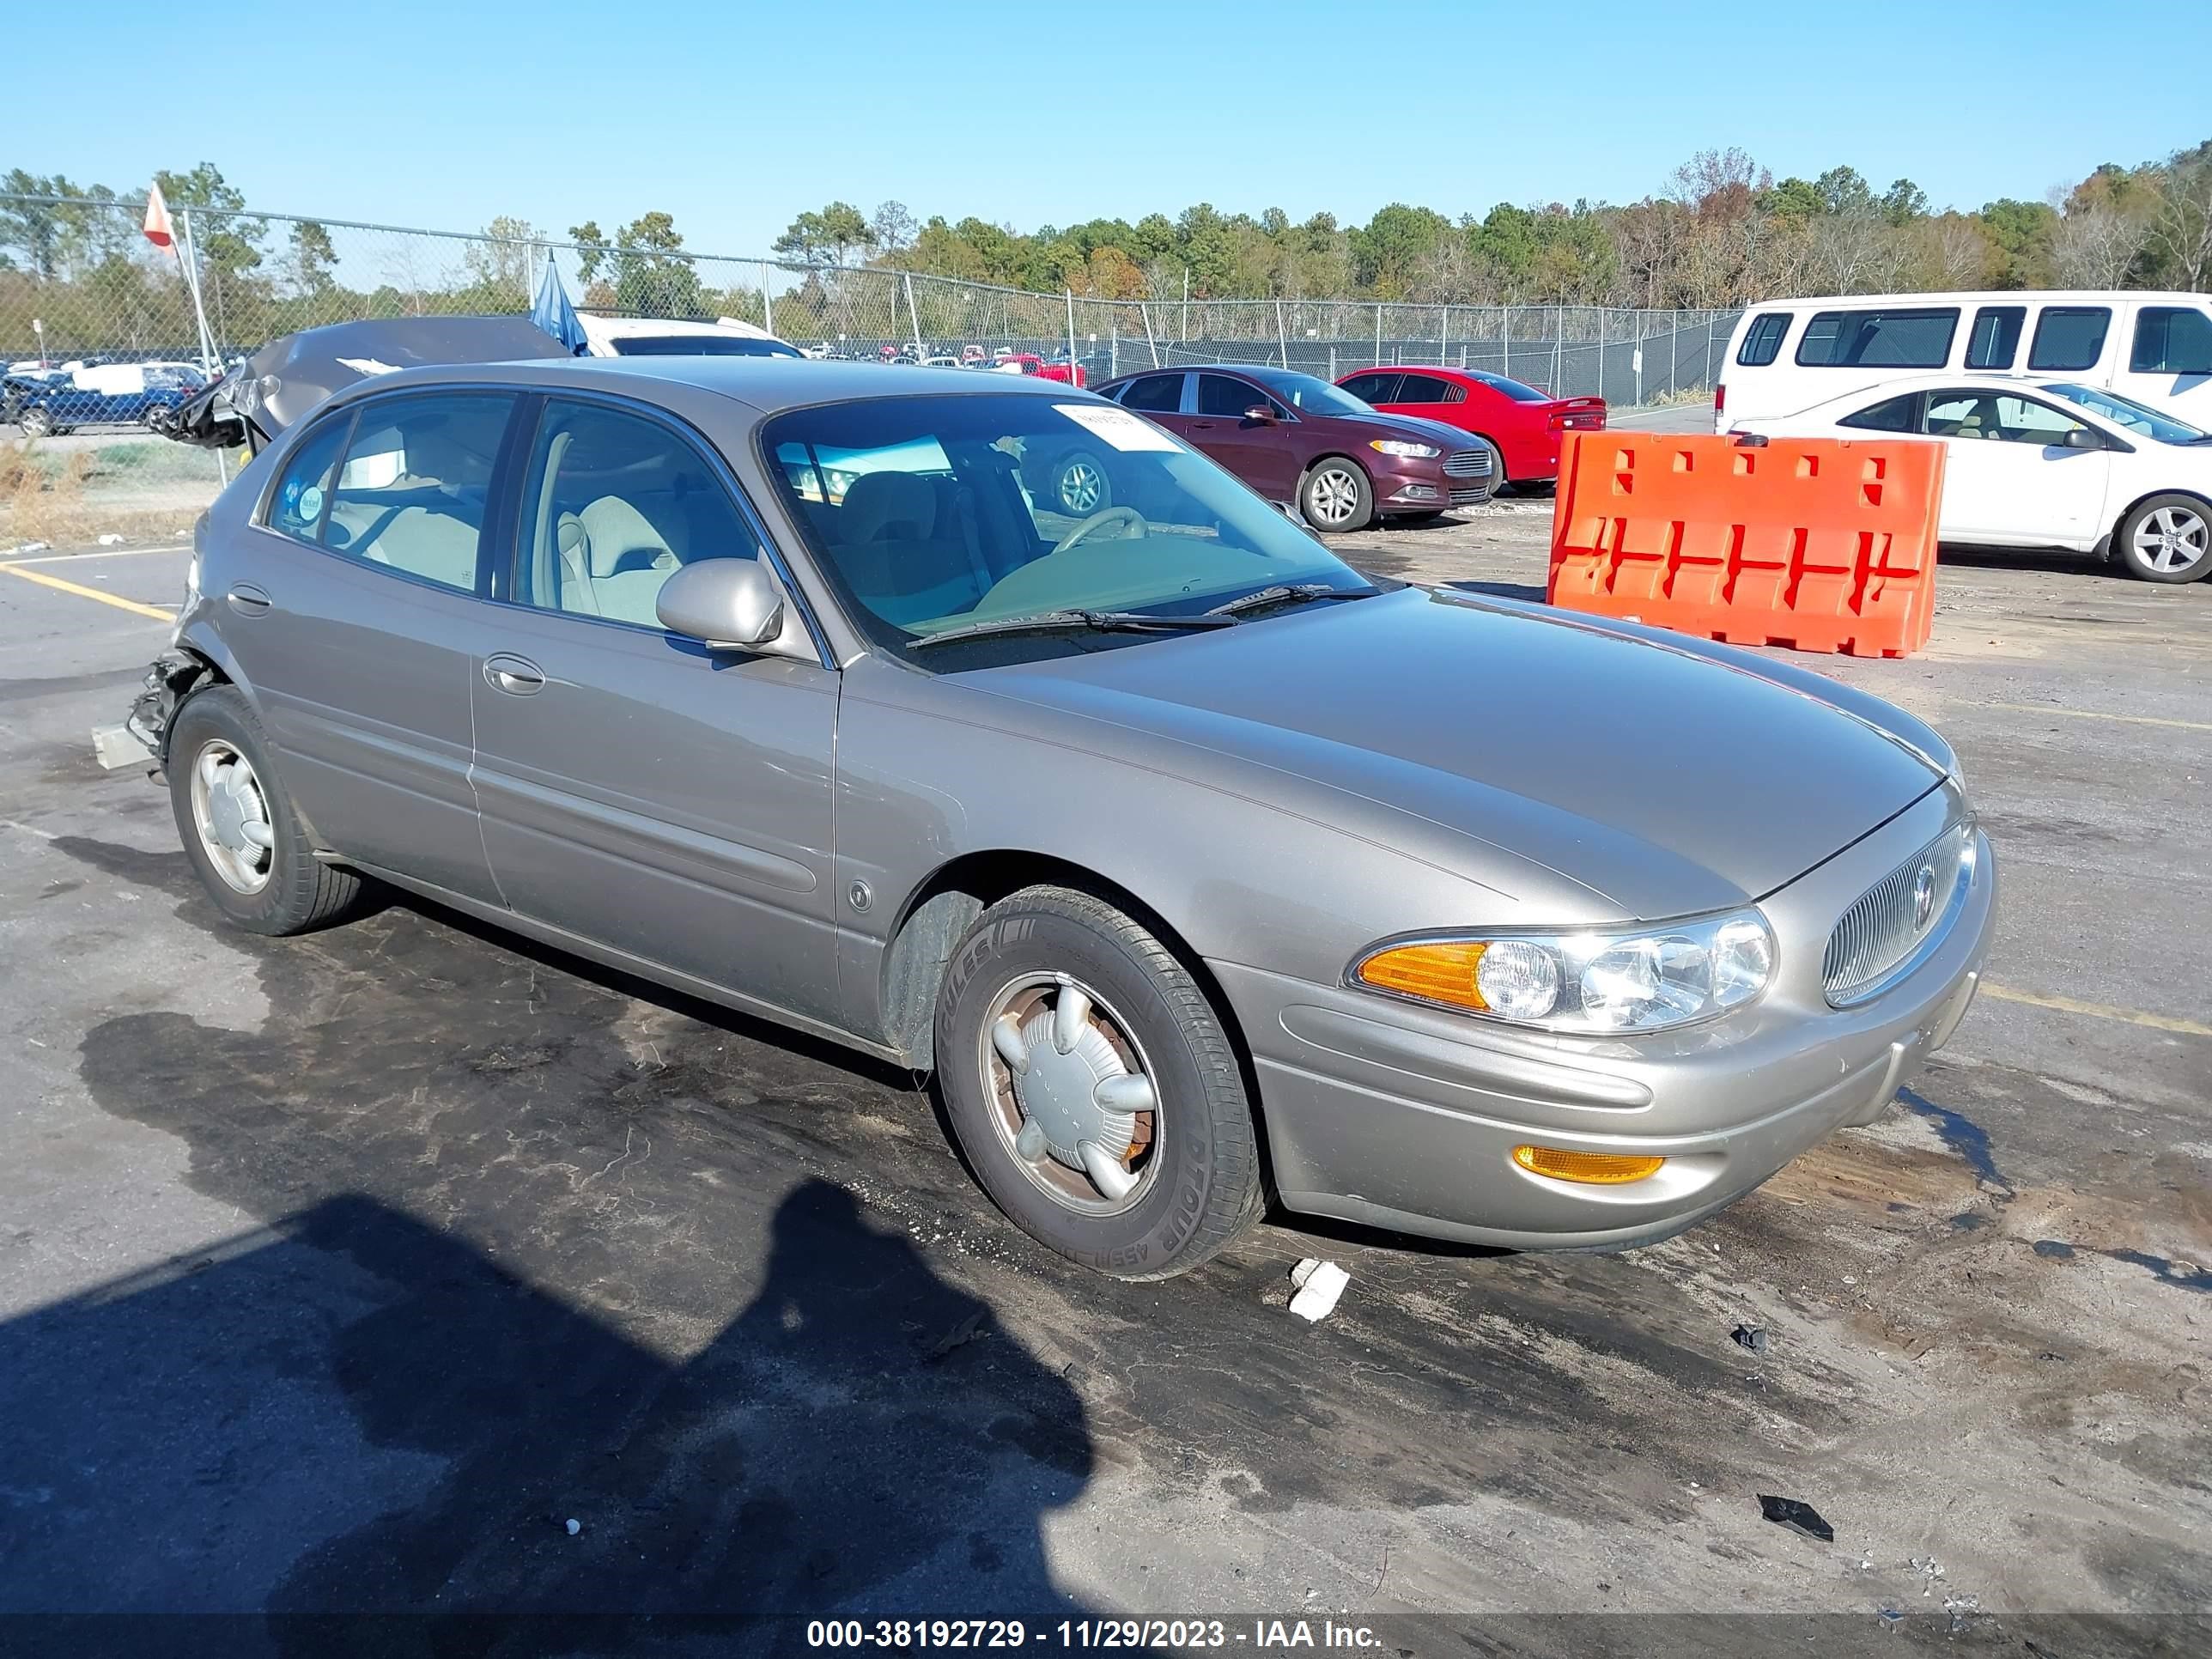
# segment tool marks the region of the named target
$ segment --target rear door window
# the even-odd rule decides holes
[[[2094,368],[2102,355],[2112,315],[2108,307],[2051,306],[2045,307],[2036,326],[2028,363],[2031,372],[2078,371]]]
[[[1140,377],[1130,385],[1121,400],[1124,406],[1133,410],[1152,412],[1176,412],[1181,406],[1183,376],[1180,374],[1163,374]]]
[[[506,394],[433,392],[377,399],[361,405],[331,495],[321,541],[333,551],[449,588],[472,592],[477,585],[478,545],[485,523],[490,481],[514,399]]]
[[[1405,376],[1396,401],[1410,404],[1437,404],[1449,401],[1450,384],[1441,378],[1409,373]]]
[[[2015,360],[2026,313],[2024,306],[1983,307],[1976,312],[1963,366],[1976,370],[2010,370]]]
[[[1799,366],[1933,368],[1946,364],[1959,316],[1957,308],[1837,310],[1817,313],[1808,323],[1794,359]]]
[[[2212,374],[2212,317],[2194,307],[2143,307],[2137,319],[2130,365],[2132,373],[2193,374]]]
[[[1790,318],[1789,313],[1768,313],[1756,317],[1747,332],[1737,354],[1737,362],[1743,366],[1765,366],[1774,362],[1787,331]]]
[[[1350,395],[1374,405],[1394,403],[1401,400],[1396,396],[1397,388],[1403,377],[1391,373],[1371,372],[1352,377],[1343,384],[1342,389]]]

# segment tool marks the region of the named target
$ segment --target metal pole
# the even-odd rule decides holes
[[[1448,363],[1449,306],[1447,302],[1441,307],[1442,316],[1440,325],[1440,345],[1439,362]]]
[[[1510,303],[1500,308],[1500,321],[1502,358],[1502,374],[1510,379]]]
[[[1109,313],[1109,378],[1117,377],[1119,373],[1118,363],[1118,313]]]
[[[1188,344],[1188,334],[1189,270],[1187,265],[1183,273],[1183,289],[1180,325],[1182,343]]]
[[[1069,384],[1073,386],[1080,382],[1081,372],[1078,366],[1077,341],[1072,291],[1072,288],[1064,289],[1066,306],[1068,351],[1068,360],[1070,368]]]
[[[1152,366],[1156,368],[1160,367],[1159,356],[1147,305],[1139,302],[1140,315],[1144,322],[1148,348],[1152,359]]]
[[[190,211],[187,208],[179,211],[184,245],[184,271],[187,289],[193,304],[203,358],[203,368],[211,382],[219,376],[219,359],[206,315],[198,278],[198,259]],[[228,487],[228,461],[222,448],[215,449],[220,485]],[[41,356],[43,360],[43,340],[41,337]]]
[[[1632,350],[1632,365],[1633,370],[1636,404],[1640,406],[1644,401],[1643,359],[1644,327],[1644,313],[1639,310],[1636,314],[1636,343]]]
[[[1382,305],[1378,301],[1375,311],[1375,362],[1376,367],[1382,367]]]
[[[1713,313],[1708,312],[1708,344],[1705,362],[1706,369],[1705,379],[1710,381],[1717,379],[1718,372],[1714,362],[1714,343],[1715,318]]]
[[[1564,305],[1551,307],[1554,350],[1554,370],[1552,390],[1553,397],[1565,397],[1563,337],[1564,322]]]
[[[913,332],[913,339],[917,363],[923,356],[921,337],[910,272],[902,272],[902,283],[908,307]]]
[[[1679,391],[1678,367],[1679,355],[1679,337],[1680,330],[1680,314],[1678,308],[1670,319],[1670,353],[1668,389],[1670,396]]]
[[[1597,383],[1597,394],[1601,399],[1604,396],[1605,379],[1606,310],[1601,307],[1598,310]]]
[[[1283,302],[1280,298],[1276,298],[1275,304],[1278,325],[1279,342],[1282,353],[1284,368],[1287,371],[1291,367],[1288,355],[1286,326]]]
[[[770,268],[767,262],[763,261],[761,267],[764,317],[763,329],[770,334],[774,334],[773,304],[770,285],[771,279]]]

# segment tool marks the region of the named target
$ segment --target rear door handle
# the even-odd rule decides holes
[[[532,696],[543,689],[546,678],[542,669],[526,659],[510,653],[497,653],[485,659],[483,671],[486,681],[493,689],[514,696]]]
[[[228,591],[227,599],[229,606],[240,615],[250,617],[264,615],[272,608],[272,600],[265,592],[250,584],[238,583],[232,586]]]

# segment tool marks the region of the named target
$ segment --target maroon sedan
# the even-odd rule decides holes
[[[1458,368],[1423,366],[1366,369],[1342,377],[1337,384],[1352,395],[1385,412],[1440,422],[1475,435],[1491,450],[1493,489],[1510,483],[1538,483],[1556,481],[1562,435],[1568,431],[1603,429],[1607,424],[1607,404],[1598,397],[1560,398],[1506,376]]]
[[[1271,501],[1295,504],[1310,525],[1332,532],[1357,529],[1381,518],[1431,520],[1449,507],[1478,505],[1489,499],[1492,463],[1486,452],[1449,427],[1379,412],[1322,379],[1294,372],[1249,365],[1206,365],[1142,372],[1107,382],[1097,392],[1180,437]],[[1079,445],[1050,456],[1025,458],[1024,468],[1048,501],[1069,514],[1087,514],[1112,505],[1113,476],[1103,456]]]

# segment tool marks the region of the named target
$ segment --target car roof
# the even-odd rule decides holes
[[[401,384],[428,384],[491,379],[532,386],[567,386],[612,391],[626,381],[678,386],[714,393],[766,416],[795,408],[853,400],[938,395],[1024,395],[1081,398],[1089,395],[1061,382],[1005,375],[984,376],[965,369],[894,367],[863,361],[813,360],[795,357],[671,355],[643,356],[556,358],[494,364],[470,363],[427,366],[361,382],[361,392]]]
[[[1747,316],[1778,308],[1817,306],[1862,310],[1955,306],[1963,303],[2014,304],[2112,304],[2122,301],[2201,304],[2209,297],[2206,293],[2176,290],[2015,289],[2012,290],[1968,290],[1844,295],[1820,295],[1760,301],[1744,308]]]

